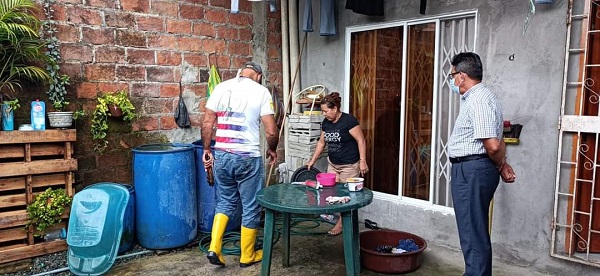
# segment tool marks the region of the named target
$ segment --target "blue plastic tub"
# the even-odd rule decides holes
[[[124,186],[111,183],[100,183],[89,187],[75,194],[72,204],[68,227],[67,240],[68,247],[67,260],[70,271],[77,275],[101,275],[108,271],[113,264],[118,253],[119,244],[123,231],[123,220],[127,203],[129,199],[129,193]]]
[[[211,187],[208,183],[202,160],[203,156],[203,148],[202,141],[200,140],[194,142],[195,150],[196,165],[198,194],[198,223],[199,231],[205,233],[210,233],[212,228],[216,205],[219,197],[217,190],[218,183],[215,179],[215,185]],[[242,212],[242,206],[240,201],[233,215],[229,219],[226,229],[226,231],[239,231],[241,226]],[[214,141],[211,142],[211,147],[214,147]]]
[[[133,148],[133,180],[136,193],[135,209],[136,213],[136,231],[138,243],[142,246],[149,249],[167,249],[183,246],[193,241],[197,234],[198,223],[196,175],[194,155],[194,146],[190,144],[149,144]]]
[[[127,203],[123,219],[123,229],[119,246],[118,253],[119,255],[124,253],[128,251],[133,247],[135,239],[135,198],[134,187],[130,185],[126,184],[104,182],[87,186],[87,187],[83,189],[93,188],[99,185],[119,185],[123,187],[128,190],[129,194],[129,199]]]

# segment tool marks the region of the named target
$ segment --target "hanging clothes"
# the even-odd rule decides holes
[[[320,0],[320,36],[330,36],[337,35],[336,21],[335,16],[335,0]],[[314,32],[313,25],[312,4],[312,0],[306,0],[303,21],[303,32]]]
[[[384,16],[384,0],[347,0],[345,8],[350,9],[356,13],[372,16]]]

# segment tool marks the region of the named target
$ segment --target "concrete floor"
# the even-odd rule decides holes
[[[154,254],[114,266],[106,275],[237,275],[241,276],[248,275],[260,275],[260,263],[248,268],[243,269],[239,267],[239,256],[225,255],[226,265],[223,269],[209,264],[205,256],[196,246],[187,250],[172,252],[163,252],[163,254]],[[280,243],[275,243],[271,271],[271,275],[301,276],[308,275],[345,275],[342,235],[332,237],[325,235],[312,235],[308,236],[292,235],[291,242],[290,267],[284,268],[281,261],[282,248]],[[420,268],[414,272],[403,275],[437,275],[463,275],[463,265],[462,254],[458,251],[434,245],[429,241],[428,247],[424,253],[424,259]],[[495,260],[493,274],[497,276],[520,275],[536,276],[549,275],[537,272],[530,269],[503,263]],[[367,270],[363,268],[361,275],[384,275]],[[322,225],[315,229],[322,232],[332,226]]]

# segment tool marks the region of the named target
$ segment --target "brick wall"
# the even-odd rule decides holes
[[[76,180],[76,188],[102,181],[131,183],[131,148],[143,144],[155,142],[180,142],[200,137],[200,127],[205,103],[209,64],[217,64],[222,80],[233,77],[239,67],[253,56],[252,33],[266,30],[253,30],[253,3],[244,0],[240,1],[240,13],[230,14],[230,0],[192,0],[176,1],[154,0],[62,0],[54,5],[54,17],[58,22],[58,32],[63,58],[62,71],[71,77],[72,83],[68,90],[73,104],[71,109],[82,106],[89,114],[94,109],[96,96],[124,88],[128,91],[140,117],[131,127],[110,118],[109,146],[102,156],[92,152],[92,142],[89,132],[91,116],[77,121],[78,141],[76,145],[76,156],[79,160],[79,170]],[[266,66],[272,84],[276,85],[281,96],[281,50],[280,12],[267,15],[268,36],[268,58]],[[184,130],[177,128],[173,116],[179,94],[179,84],[180,80],[193,128]]]

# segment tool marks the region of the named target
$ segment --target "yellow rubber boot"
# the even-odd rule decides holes
[[[241,233],[240,244],[241,248],[240,265],[241,268],[245,268],[250,266],[261,261],[262,260],[263,252],[262,250],[255,250],[255,243],[258,230],[256,229],[252,229],[241,226]]]
[[[217,213],[214,217],[211,235],[211,242],[208,251],[207,258],[211,264],[221,266],[221,267],[225,266],[225,261],[221,254],[224,233],[229,219],[227,216],[221,213]]]

